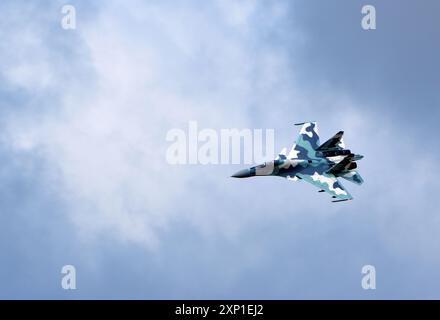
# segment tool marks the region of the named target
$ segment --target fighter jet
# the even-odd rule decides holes
[[[356,170],[357,166],[356,161],[362,159],[362,155],[354,154],[350,150],[346,149],[342,137],[344,132],[340,131],[324,143],[320,145],[317,122],[306,122],[294,124],[298,126],[302,126],[298,138],[288,154],[285,147],[274,160],[246,169],[237,172],[231,177],[240,178],[244,178],[256,176],[277,176],[286,178],[293,181],[304,180],[318,187],[320,192],[326,192],[330,194],[334,200],[331,202],[340,202],[354,199],[338,180],[339,177],[359,185],[363,184],[363,179]]]

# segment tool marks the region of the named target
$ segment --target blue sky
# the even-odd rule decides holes
[[[435,1],[240,1],[123,1],[71,1],[77,12],[77,30],[66,31],[60,27],[62,1],[2,1],[0,5],[0,85],[0,298],[82,298],[187,299],[238,298],[246,299],[373,298],[439,298],[440,236],[436,192],[440,187],[436,172],[440,154],[437,147],[440,94],[439,2]],[[191,119],[204,128],[275,128],[276,148],[290,147],[298,131],[292,124],[306,120],[318,120],[322,139],[344,129],[346,144],[355,152],[365,155],[359,170],[366,183],[360,187],[345,182],[355,201],[335,205],[311,186],[275,178],[229,179],[230,174],[243,167],[238,165],[168,165],[165,160],[167,130],[186,127]],[[367,32],[360,27],[362,5],[374,4],[377,11],[377,30]],[[77,291],[61,289],[61,266],[72,263],[77,268]],[[361,267],[369,263],[377,267],[377,290],[364,291],[361,286]]]

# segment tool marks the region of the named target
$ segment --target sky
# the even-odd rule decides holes
[[[304,1],[178,1],[69,1],[76,8],[76,30],[66,30],[61,27],[63,1],[5,1],[0,3],[0,176],[0,298],[7,299],[434,299],[440,298],[440,219],[436,194],[440,184],[435,170],[440,156],[437,146],[440,93],[439,1]],[[321,141],[344,129],[346,146],[366,157],[359,162],[359,171],[366,183],[360,186],[344,182],[355,200],[336,204],[312,186],[273,177],[235,180],[229,176],[246,165],[173,165],[166,162],[167,132],[173,129],[187,130],[189,121],[197,121],[199,127],[217,130],[230,128],[275,129],[275,151],[293,145],[299,129],[292,124],[311,120],[319,122]],[[376,6],[377,30],[361,29],[362,7],[367,4]],[[76,290],[64,290],[61,285],[63,265],[73,265],[76,270]],[[361,285],[363,265],[373,265],[376,270],[376,290],[364,290]]]

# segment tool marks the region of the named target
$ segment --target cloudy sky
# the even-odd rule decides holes
[[[440,215],[437,196],[440,185],[436,169],[440,156],[438,146],[440,106],[440,3],[436,1],[305,1],[195,1],[69,1],[76,9],[76,30],[66,30],[61,27],[63,1],[11,1],[0,2],[0,264],[0,298],[57,298],[212,299],[221,298],[262,299],[357,298],[440,298]],[[248,128],[275,129],[275,149],[292,146],[298,130],[292,123],[310,120],[318,121],[322,140],[343,129],[346,143],[352,150],[365,156],[359,170],[365,181],[361,187],[345,182],[355,200],[333,205],[327,195],[318,194],[314,187],[277,178],[233,179],[228,177],[244,165],[171,165],[166,162],[167,131],[177,128],[185,130],[193,119],[202,128]],[[364,31],[361,27],[361,7],[367,3],[377,7],[377,30]],[[61,267],[70,264],[77,268],[77,290],[61,289]],[[368,264],[376,266],[376,290],[361,289],[361,268]]]

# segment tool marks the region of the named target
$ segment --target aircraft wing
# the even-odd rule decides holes
[[[302,171],[295,174],[301,179],[310,183],[332,195],[332,198],[338,199],[333,202],[344,201],[353,199],[349,192],[345,189],[335,176],[326,172],[329,167],[325,165],[321,165],[316,167],[307,167]]]
[[[320,144],[317,123],[315,122],[307,122],[301,123],[295,125],[302,125],[299,135],[288,156],[288,158],[293,159],[310,159],[315,158],[316,151]]]

